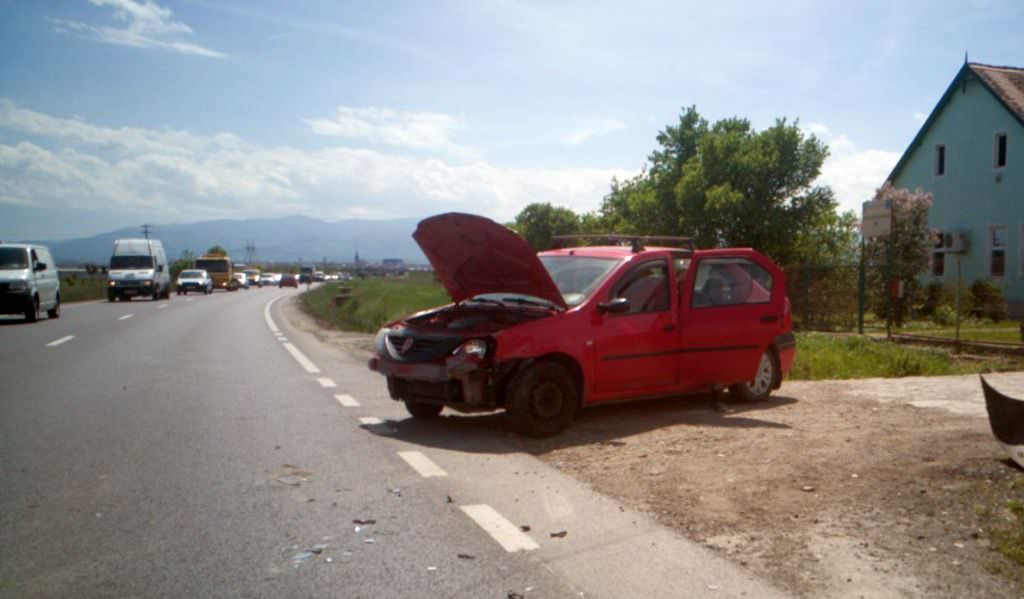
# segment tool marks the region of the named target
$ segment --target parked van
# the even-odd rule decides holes
[[[169,269],[161,241],[150,239],[120,239],[115,241],[108,272],[108,287],[107,291],[108,301],[112,302],[119,299],[130,299],[137,296],[155,299],[169,299],[171,284]]]
[[[237,282],[234,278],[234,273],[233,264],[230,257],[221,255],[207,255],[199,258],[195,261],[195,268],[206,270],[213,282],[213,287],[230,291],[237,290]]]
[[[24,314],[26,322],[36,322],[40,310],[46,310],[49,318],[60,318],[60,287],[57,267],[47,247],[38,245],[8,243],[0,245],[0,314]]]

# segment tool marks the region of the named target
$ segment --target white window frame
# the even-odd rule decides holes
[[[948,153],[946,143],[939,143],[934,145],[933,158],[933,174],[937,177],[944,177],[948,169]],[[939,172],[939,162],[940,147],[942,150],[942,173]]]
[[[986,230],[987,234],[986,247],[987,245],[987,259],[986,257],[988,277],[994,279],[1005,279],[1007,275],[1007,261],[1008,239],[1009,227],[1006,225],[988,225]],[[993,242],[993,232],[998,229],[1004,229],[1004,243],[1002,247],[1003,251],[1003,275],[995,275],[992,271],[993,264],[992,257],[995,248]]]
[[[1004,130],[999,130],[994,133],[993,142],[993,168],[996,170],[1001,170],[1005,169],[1009,161],[1009,145],[1008,132]],[[1006,139],[1006,164],[1002,165],[1003,166],[998,165],[998,155],[999,137],[1003,135]]]

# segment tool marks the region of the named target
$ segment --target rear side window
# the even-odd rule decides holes
[[[630,310],[625,314],[632,314],[663,311],[668,310],[670,306],[669,293],[669,274],[667,262],[663,260],[655,260],[638,265],[616,286],[611,298],[627,298],[630,302]]]
[[[756,263],[744,258],[715,258],[702,260],[699,264],[694,283],[691,306],[695,308],[767,303],[771,301],[771,292],[773,281],[771,274]]]

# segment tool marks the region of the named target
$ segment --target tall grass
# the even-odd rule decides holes
[[[340,283],[328,283],[302,295],[302,304],[308,313],[335,328],[343,330],[372,333],[377,331],[385,323],[424,309],[449,303],[450,299],[445,291],[433,281],[432,276],[424,273],[414,273],[405,279],[370,279]],[[351,287],[351,297],[341,306],[336,308],[334,299],[341,287]]]
[[[105,299],[107,287],[105,278],[95,277],[79,277],[75,275],[61,277],[60,282],[61,303],[69,303]]]

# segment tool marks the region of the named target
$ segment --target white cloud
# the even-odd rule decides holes
[[[122,26],[94,26],[79,21],[57,18],[49,19],[57,32],[64,33],[72,33],[98,42],[140,48],[152,48],[168,50],[184,54],[216,58],[225,58],[226,54],[186,41],[187,36],[193,35],[193,30],[183,22],[175,19],[172,10],[160,6],[151,0],[88,0],[93,6],[113,8],[113,19]]]
[[[914,121],[920,123],[924,123],[927,118],[927,114],[920,112],[914,112],[912,116]]]
[[[199,135],[183,131],[101,127],[81,120],[56,117],[18,106],[10,100],[0,99],[0,129],[32,135],[34,140],[0,145],[0,197],[44,207],[136,211],[151,221],[191,221],[217,217],[246,218],[304,214],[326,219],[419,216],[450,210],[473,212],[502,221],[510,220],[531,202],[549,202],[581,212],[597,210],[613,176],[623,179],[636,174],[625,170],[504,168],[477,159],[453,163],[433,157],[340,146],[311,150],[253,145],[230,133]]]
[[[882,185],[900,157],[901,153],[884,150],[860,148],[844,134],[836,134],[823,124],[811,123],[804,127],[805,132],[811,133],[830,146],[830,155],[823,165],[821,174],[815,183],[830,186],[834,192],[841,212],[852,211],[859,215],[862,209],[862,203],[872,199],[876,189]]]
[[[314,134],[415,150],[440,151],[461,155],[470,154],[467,150],[451,140],[452,135],[460,126],[456,118],[446,114],[405,112],[379,108],[359,108],[339,106],[332,118],[305,119],[305,123]]]
[[[602,119],[587,122],[573,129],[562,136],[560,140],[563,144],[570,145],[579,145],[591,138],[605,135],[626,129],[626,125],[620,121],[609,119]]]

